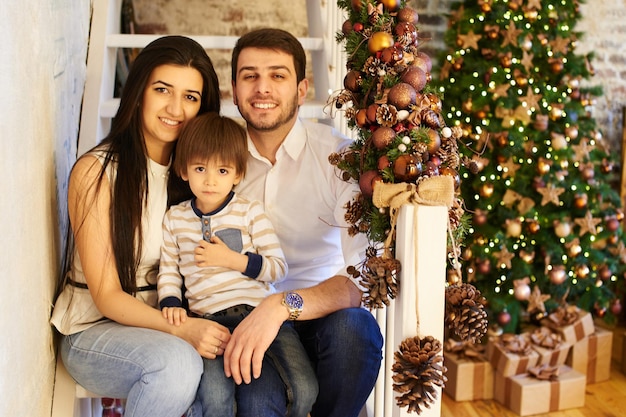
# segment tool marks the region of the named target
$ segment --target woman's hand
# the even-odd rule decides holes
[[[179,326],[174,327],[172,333],[183,339],[192,345],[200,355],[208,359],[214,359],[218,356],[223,355],[226,347],[230,339],[231,335],[228,329],[220,324],[213,321],[201,318],[188,317],[186,321]]]

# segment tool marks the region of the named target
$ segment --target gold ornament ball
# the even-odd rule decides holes
[[[415,88],[409,84],[405,82],[400,82],[391,87],[388,93],[387,100],[388,98],[388,103],[394,106],[398,109],[408,109],[411,105],[415,104],[417,95]]]
[[[456,269],[448,269],[447,274],[447,282],[452,285],[461,283],[461,277]]]
[[[400,0],[378,0],[379,3],[383,4],[383,6],[387,11],[392,12],[397,11],[401,4]]]
[[[545,158],[541,157],[540,157],[537,163],[537,171],[540,175],[544,175],[550,172],[551,166],[551,165],[550,161]]]
[[[568,249],[568,253],[570,257],[575,257],[579,255],[582,251],[582,247],[578,244],[572,244]]]
[[[557,265],[553,266],[549,273],[549,278],[551,283],[557,285],[559,285],[566,281],[567,275],[567,274],[563,265]]]
[[[402,73],[401,77],[401,81],[410,85],[414,88],[416,92],[422,91],[426,84],[427,80],[426,72],[423,71],[421,67],[417,66],[410,66]]]
[[[398,21],[403,22],[408,22],[413,24],[417,24],[419,19],[419,15],[417,11],[416,10],[408,6],[403,8],[398,11],[397,16]]]
[[[528,230],[531,234],[535,234],[539,232],[540,228],[540,225],[538,221],[534,220],[530,220],[528,221],[527,222],[527,226]]]
[[[393,165],[393,171],[395,179],[401,182],[412,182],[417,179],[422,172],[422,165],[420,161],[413,155],[407,154],[403,154],[398,157],[395,161]]]
[[[436,130],[432,129],[430,129],[427,133],[429,138],[429,142],[427,146],[427,148],[431,155],[435,154],[440,148],[441,144],[441,138],[439,134]]]
[[[574,202],[573,203],[575,208],[580,209],[582,209],[586,207],[588,202],[588,198],[587,194],[581,193],[577,194],[574,198]]]
[[[528,300],[530,296],[531,292],[530,286],[528,284],[522,283],[520,284],[515,286],[514,291],[514,296],[517,300],[521,301]]]
[[[532,264],[535,258],[535,253],[533,252],[527,252],[522,250],[521,252],[520,250],[520,257],[524,262],[528,264]]]
[[[584,279],[588,277],[590,270],[588,266],[584,264],[580,264],[582,265],[578,265],[575,270],[576,272],[577,277],[581,279]]]
[[[440,175],[445,175],[449,176],[453,179],[454,189],[457,190],[459,189],[461,182],[459,173],[454,169],[450,167],[442,167],[439,169]]]
[[[411,64],[412,65],[420,68],[427,74],[431,72],[432,68],[432,60],[429,55],[421,51],[419,51],[414,54],[414,59]]]
[[[351,0],[351,4],[353,9],[358,12],[361,10],[362,6],[361,0]]]
[[[389,127],[380,127],[374,131],[371,137],[372,138],[372,142],[375,148],[379,150],[385,149],[386,147],[390,145],[395,138],[396,134],[395,130]]]
[[[587,167],[582,170],[581,175],[584,180],[589,181],[595,178],[595,173],[593,167]]]
[[[554,132],[552,132],[551,135],[551,143],[552,147],[556,150],[561,150],[566,149],[568,143],[566,138],[565,135]],[[546,122],[546,129],[547,127],[547,120]]]
[[[490,183],[486,183],[482,185],[481,184],[480,190],[479,192],[482,197],[488,198],[492,196],[494,191],[494,185]]]
[[[571,231],[571,225],[569,222],[565,221],[555,221],[556,224],[554,226],[555,233],[557,237],[564,238],[570,235]]]
[[[368,41],[368,49],[371,54],[374,54],[381,51],[386,48],[393,46],[394,42],[393,36],[386,32],[374,32]]]
[[[367,116],[367,112],[366,109],[359,109],[356,113],[355,118],[355,122],[358,127],[363,128],[368,124]]]

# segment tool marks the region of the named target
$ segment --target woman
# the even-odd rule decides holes
[[[63,334],[60,350],[64,364],[75,380],[86,388],[102,396],[127,399],[125,417],[174,417],[183,415],[193,402],[203,368],[201,356],[211,359],[222,354],[230,336],[226,328],[212,321],[191,317],[178,326],[170,325],[156,308],[156,276],[162,238],[162,218],[168,206],[190,198],[189,189],[169,168],[175,144],[183,124],[198,114],[209,111],[220,112],[220,100],[218,79],[210,59],[199,43],[188,38],[177,36],[167,36],[153,41],[142,50],[131,67],[109,135],[97,146],[78,160],[72,170],[68,193],[68,205],[71,228],[71,242],[66,254],[65,269],[52,316],[52,323]]]

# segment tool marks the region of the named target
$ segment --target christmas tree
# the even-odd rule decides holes
[[[462,251],[463,276],[480,290],[487,300],[491,323],[496,322],[507,332],[519,332],[525,322],[537,322],[556,307],[571,303],[610,321],[621,315],[626,254],[622,224],[624,216],[619,195],[615,190],[616,153],[610,151],[590,112],[600,89],[582,86],[593,75],[592,56],[576,55],[576,46],[582,35],[573,29],[581,16],[577,0],[469,0],[452,5],[448,29],[444,36],[447,48],[437,83],[443,96],[444,117],[457,121],[463,132],[461,151],[470,169],[463,172],[461,191],[466,209],[472,216],[471,227]],[[452,272],[449,281],[460,279]]]

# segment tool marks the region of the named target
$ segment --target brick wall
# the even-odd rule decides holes
[[[260,2],[249,0],[232,0],[227,2],[211,0],[133,0],[136,18],[140,30],[174,33],[231,35],[238,36],[251,29],[262,26],[276,26],[292,32],[297,36],[306,36],[307,26],[305,0],[293,0],[289,2],[270,0]],[[580,7],[584,18],[575,30],[585,33],[579,42],[577,52],[583,54],[595,50],[595,59],[592,63],[597,74],[589,83],[604,86],[604,95],[597,100],[593,114],[608,141],[615,144],[614,149],[621,149],[622,107],[626,105],[626,18],[626,0],[589,0]],[[444,47],[442,38],[447,26],[447,16],[453,0],[410,0],[409,4],[420,13],[419,28],[422,35],[431,39],[425,45],[425,51],[435,58],[436,52]],[[224,96],[230,96],[230,51],[209,51],[217,68]]]

